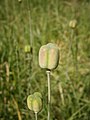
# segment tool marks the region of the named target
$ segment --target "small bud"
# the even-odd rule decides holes
[[[18,0],[18,2],[22,2],[22,0]]]
[[[69,24],[69,27],[74,28],[75,28],[77,24],[77,20],[73,19],[75,20],[71,20]]]
[[[58,48],[55,44],[51,43],[46,44],[48,45],[44,45],[40,48],[39,53],[39,64],[41,68],[45,68],[50,70],[54,69],[58,66],[59,60],[59,49]]]
[[[25,53],[29,53],[31,50],[31,49],[30,45],[26,45],[24,49]]]

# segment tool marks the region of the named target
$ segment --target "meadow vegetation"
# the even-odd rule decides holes
[[[59,47],[60,53],[60,58],[58,68],[51,73],[51,120],[90,120],[90,1],[88,0],[0,0],[0,120],[35,120],[34,113],[28,109],[26,100],[28,95],[38,91],[38,92],[42,93],[43,99],[43,110],[39,113],[38,118],[40,120],[47,120],[47,81],[46,74],[45,70],[41,69],[39,65],[38,56],[39,50],[41,46],[50,42],[55,44]],[[70,27],[69,24],[71,20],[77,20],[77,24],[74,29]],[[30,45],[30,51],[25,51],[25,46]]]

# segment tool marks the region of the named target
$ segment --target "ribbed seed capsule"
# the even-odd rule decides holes
[[[50,70],[54,69],[58,66],[59,60],[59,49],[58,48],[55,44],[51,43],[46,44],[48,45],[44,45],[40,48],[39,53],[39,64],[41,68],[45,68]]]
[[[42,108],[42,97],[41,93],[37,92],[36,91],[33,95],[29,95],[27,98],[27,104],[28,108],[36,113],[38,113]]]

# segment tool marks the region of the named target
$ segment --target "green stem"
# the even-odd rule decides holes
[[[35,120],[37,120],[37,112],[35,112]]]
[[[30,60],[30,67],[32,71],[33,61],[33,42],[34,44],[33,40],[34,42],[33,38],[32,25],[31,11],[30,4],[29,0],[27,0],[28,13],[29,27],[29,38],[30,48],[31,46],[30,51],[30,57],[31,55]]]
[[[51,103],[50,96],[50,71],[48,70],[46,71],[47,75],[48,85],[48,120],[50,120],[50,101]]]

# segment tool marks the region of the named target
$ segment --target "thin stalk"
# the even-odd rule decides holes
[[[50,71],[48,71],[50,70],[46,71],[47,75],[48,85],[48,120],[50,120],[50,101],[51,103],[50,94]]]
[[[33,37],[32,26],[32,22],[31,11],[30,4],[29,0],[27,0],[27,6],[28,12],[28,16],[29,24],[28,22],[29,26],[29,41],[31,49],[30,50],[30,54],[31,52],[30,57],[31,55],[30,62],[30,67],[32,71],[32,65],[33,67],[32,63],[33,65],[33,42],[34,44],[33,40],[34,42]]]
[[[76,72],[77,77],[78,75],[78,58],[77,60],[78,52],[78,43],[77,34],[78,34],[76,30],[75,31],[75,37],[76,35],[75,44],[75,60]]]
[[[65,105],[64,97],[63,93],[63,89],[60,81],[59,85],[59,89],[60,93],[63,106]]]
[[[35,120],[37,120],[37,112],[35,112]]]
[[[17,59],[16,63],[17,71],[18,74],[17,75],[18,81],[20,79],[20,75],[19,66],[19,54],[18,51],[17,53],[18,49],[17,45],[18,47],[17,43],[18,45],[16,38],[14,41],[15,47],[16,45],[15,51],[16,59]],[[16,10],[15,0],[12,0],[13,10],[14,16],[16,20],[16,13],[17,15]],[[19,29],[17,25],[15,25],[14,27],[13,25],[13,29],[15,32],[15,27],[14,29],[15,26]],[[15,35],[14,33],[13,35]]]
[[[30,44],[32,50],[33,44],[33,39],[32,26],[32,21],[31,16],[30,5],[29,0],[27,0],[28,13],[29,25],[29,29],[30,35],[29,33],[30,37]],[[32,52],[32,51],[31,50],[31,52]]]

